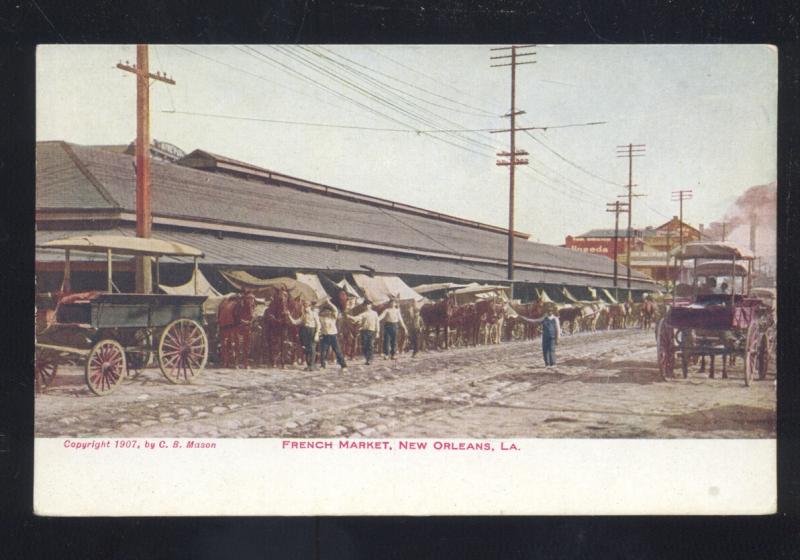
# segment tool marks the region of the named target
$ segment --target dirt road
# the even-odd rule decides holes
[[[69,367],[60,370],[54,386],[36,397],[36,434],[43,437],[75,436],[136,437],[251,437],[622,438],[758,438],[775,436],[775,376],[746,388],[742,380],[741,359],[727,380],[710,379],[694,370],[688,380],[661,381],[656,368],[654,333],[631,330],[566,336],[558,349],[558,366],[544,368],[538,342],[512,342],[495,346],[427,352],[414,359],[405,354],[396,362],[378,359],[368,366],[356,358],[345,375],[336,366],[310,373],[299,368],[234,370],[208,368],[192,386],[168,385],[157,368],[148,369],[104,398],[94,397],[84,385],[81,368]]]

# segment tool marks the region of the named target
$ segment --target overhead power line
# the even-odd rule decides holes
[[[362,130],[366,131],[393,132],[411,134],[426,134],[456,132],[468,132],[485,131],[490,129],[419,129],[397,128],[375,127],[355,125],[286,120],[257,117],[231,115],[212,113],[172,110],[162,110],[161,112],[165,113],[228,119],[292,125]]]

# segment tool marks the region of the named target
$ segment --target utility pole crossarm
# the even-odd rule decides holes
[[[173,79],[169,78],[166,74],[161,74],[161,72],[158,72],[155,74],[148,72],[146,74],[142,72],[142,75],[146,75],[148,78],[166,83],[171,85],[175,85],[176,83]],[[140,75],[136,65],[124,64],[120,62],[115,66],[122,70],[138,75]]]

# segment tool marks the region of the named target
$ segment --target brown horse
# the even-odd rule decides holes
[[[425,326],[425,338],[428,338],[428,334],[431,329],[435,329],[435,344],[437,348],[441,348],[440,341],[440,331],[444,328],[445,340],[444,347],[449,349],[449,333],[453,314],[455,307],[448,297],[437,302],[424,304],[419,310]]]
[[[642,329],[649,330],[652,324],[657,311],[657,307],[655,302],[649,298],[642,303],[641,312],[641,317]]]
[[[217,313],[217,323],[220,341],[223,367],[231,367],[231,363],[238,368],[240,361],[243,368],[247,368],[250,349],[251,324],[254,318],[254,311],[256,302],[253,294],[246,291],[225,298],[220,304]]]
[[[296,318],[302,311],[299,299],[291,299],[287,288],[280,288],[274,294],[262,317],[262,347],[266,354],[266,358],[270,367],[274,367],[277,363],[283,368],[287,363],[294,364],[300,357],[302,353],[299,343],[299,327],[292,324],[287,315],[290,314]]]
[[[505,305],[497,298],[493,298],[495,299],[478,301],[475,305],[478,318],[478,330],[482,324],[485,328],[484,337],[484,344],[499,344],[501,341],[502,326],[507,316]]]
[[[538,301],[536,302],[521,304],[512,304],[512,308],[517,312],[520,317],[528,319],[538,319],[544,316],[547,308],[544,302]],[[511,330],[517,330],[513,327],[522,326],[522,339],[529,340],[535,338],[540,334],[540,326],[537,324],[532,324],[522,320],[513,318],[508,321],[513,326]]]
[[[566,305],[559,307],[559,308],[557,313],[561,327],[564,332],[569,332],[569,334],[573,334],[578,331],[580,326],[579,322],[582,316],[581,309],[580,307],[573,305]]]

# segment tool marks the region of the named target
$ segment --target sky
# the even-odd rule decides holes
[[[407,46],[150,45],[150,70],[168,73],[177,84],[151,83],[151,136],[189,151],[202,149],[306,179],[504,227],[508,225],[508,168],[497,166],[495,152],[509,149],[509,135],[488,132],[509,125],[504,115],[510,110],[510,68],[489,66],[506,60],[489,60],[508,51],[490,51],[493,45]],[[604,207],[626,191],[628,160],[616,157],[616,145],[645,144],[645,156],[633,160],[634,191],[645,196],[634,199],[633,226],[657,226],[678,213],[678,204],[671,201],[671,191],[691,188],[694,197],[684,205],[684,220],[695,226],[722,219],[748,187],[777,181],[777,50],[768,45],[540,45],[520,51],[537,53],[517,69],[517,126],[548,128],[517,133],[517,149],[529,151],[529,165],[517,167],[515,227],[546,243],[562,244],[566,235],[578,235],[595,227],[613,228],[613,217]],[[37,140],[64,140],[79,144],[127,144],[135,138],[135,76],[116,68],[117,62],[136,61],[134,45],[43,45],[37,51]]]

